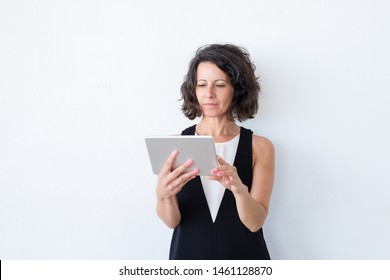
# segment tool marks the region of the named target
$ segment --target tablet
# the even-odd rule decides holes
[[[154,174],[159,174],[166,161],[174,150],[178,150],[179,153],[174,163],[173,168],[174,169],[185,162],[190,159],[194,161],[193,165],[186,169],[186,172],[197,168],[199,171],[198,175],[205,176],[211,175],[210,171],[218,166],[216,155],[214,140],[212,136],[147,136],[145,140],[152,168]]]

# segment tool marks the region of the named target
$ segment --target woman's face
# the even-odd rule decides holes
[[[197,78],[195,90],[198,102],[200,106],[204,116],[209,117],[218,117],[225,116],[233,97],[234,90],[226,73],[219,68],[214,64],[210,62],[203,62],[198,65],[197,72]]]

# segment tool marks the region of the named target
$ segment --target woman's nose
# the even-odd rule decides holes
[[[209,98],[213,98],[215,95],[214,87],[212,86],[208,86],[206,89],[205,93],[205,97]]]

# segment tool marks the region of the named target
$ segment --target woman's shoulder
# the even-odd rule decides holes
[[[255,162],[261,161],[260,162],[266,163],[274,160],[275,149],[273,143],[267,138],[266,137],[253,134],[252,139],[252,147],[254,159]]]
[[[252,142],[257,148],[266,149],[273,149],[274,147],[272,142],[267,138],[263,136],[253,134],[252,138]]]
[[[246,135],[251,135],[252,137],[252,149],[258,151],[271,151],[271,153],[274,149],[273,143],[267,138],[266,137],[254,134],[252,130],[244,127],[241,127],[241,133],[246,133]]]

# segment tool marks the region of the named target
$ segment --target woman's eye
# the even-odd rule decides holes
[[[226,85],[222,84],[218,84],[215,86],[220,87],[224,87]]]
[[[204,84],[197,84],[197,87],[204,87],[206,85]]]

